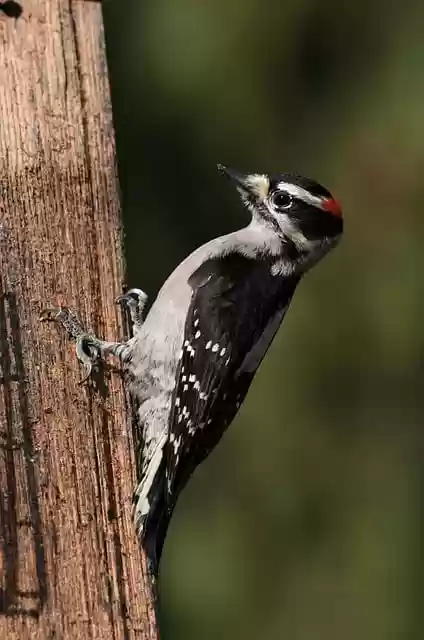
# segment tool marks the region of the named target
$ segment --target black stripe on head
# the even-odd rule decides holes
[[[343,219],[325,211],[299,201],[298,206],[290,212],[290,216],[298,227],[307,240],[318,240],[325,237],[329,238],[333,238],[341,234],[343,230]]]
[[[286,182],[301,187],[309,192],[311,195],[319,197],[332,198],[331,193],[324,187],[312,179],[306,178],[297,174],[289,173],[283,173],[270,176],[270,191],[276,188],[280,182]]]
[[[300,193],[299,197],[293,196],[293,204],[285,213],[295,224],[306,238],[311,241],[323,239],[324,237],[333,238],[341,234],[343,230],[343,222],[341,216],[336,215],[332,212],[320,207],[319,203],[309,202]],[[328,190],[314,180],[296,174],[286,173],[272,175],[270,179],[270,193],[274,190],[277,192],[281,183],[285,183],[304,190],[314,198],[322,199],[332,201],[332,195]]]

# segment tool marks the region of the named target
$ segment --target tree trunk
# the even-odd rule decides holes
[[[123,338],[122,320],[113,300],[122,290],[123,268],[120,212],[113,130],[100,3],[77,0],[10,0],[0,5],[0,638],[157,639],[155,618],[144,569],[146,563],[139,550],[131,518],[131,500],[135,476],[130,414],[119,373],[104,372],[104,385],[78,385],[82,372],[75,356],[75,347],[57,326],[38,323],[41,308],[60,303],[72,307],[96,334],[112,339]]]

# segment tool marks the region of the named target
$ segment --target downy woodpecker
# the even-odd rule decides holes
[[[198,465],[208,456],[238,412],[255,374],[287,311],[296,287],[304,273],[320,260],[340,239],[343,227],[340,207],[327,190],[312,180],[292,174],[242,174],[220,165],[218,169],[232,180],[251,215],[250,224],[243,229],[215,239],[197,249],[177,267],[162,287],[144,322],[142,316],[146,296],[140,289],[133,289],[118,299],[129,306],[133,323],[133,336],[125,343],[103,342],[85,331],[73,313],[65,308],[44,310],[41,318],[60,321],[77,340],[77,355],[86,366],[88,375],[96,358],[109,352],[121,358],[137,408],[138,437],[137,448],[138,482],[134,495],[134,521],[139,539],[147,554],[152,573],[156,575],[168,525],[179,494]]]

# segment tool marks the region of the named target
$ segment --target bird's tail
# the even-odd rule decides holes
[[[167,503],[166,495],[165,474],[163,456],[163,448],[159,445],[144,472],[133,496],[134,508],[133,512],[137,535],[147,557],[149,573],[155,582],[157,578],[160,560],[167,531],[172,513],[172,509]]]

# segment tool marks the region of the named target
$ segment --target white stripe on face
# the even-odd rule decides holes
[[[299,199],[306,203],[324,210],[323,202],[327,199],[316,196],[312,195],[309,191],[297,185],[290,183],[284,182],[280,182],[277,186],[277,188],[287,193],[295,198]]]

